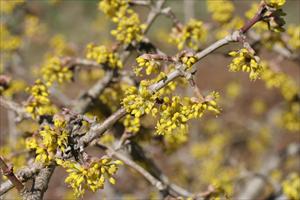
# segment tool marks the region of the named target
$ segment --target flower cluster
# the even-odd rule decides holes
[[[156,94],[152,95],[148,90],[147,88],[150,84],[150,82],[145,80],[142,81],[141,81],[139,90],[138,91],[136,87],[130,87],[125,93],[125,97],[122,101],[122,103],[125,108],[127,112],[138,118],[145,114],[149,114],[152,110],[153,115],[158,110],[153,110],[157,96]]]
[[[26,145],[28,149],[30,149],[35,150],[36,156],[36,161],[40,162],[47,165],[48,164],[55,159],[55,156],[57,151],[64,152],[67,146],[68,140],[69,132],[66,127],[67,125],[66,121],[62,118],[54,117],[54,125],[51,125],[47,124],[43,126],[37,135],[34,135],[26,140]]]
[[[288,43],[289,47],[291,47],[292,50],[296,50],[300,49],[300,36],[299,38],[300,32],[300,26],[290,25],[287,30],[287,34],[289,35],[289,39],[287,43]]]
[[[0,50],[3,51],[13,51],[17,49],[21,46],[22,42],[20,37],[12,35],[9,31],[7,27],[2,23],[0,23]],[[1,3],[2,5],[2,0]]]
[[[25,0],[21,0],[7,1],[3,0],[5,1],[1,1],[0,4],[0,12],[3,13],[8,14],[12,13],[15,8],[20,5],[24,4]]]
[[[56,81],[60,84],[71,80],[73,76],[73,72],[67,67],[62,65],[61,60],[57,57],[50,57],[50,58],[46,60],[45,64],[43,65],[41,70],[42,76],[48,87],[49,86],[50,86]]]
[[[160,107],[160,113],[159,111],[160,118],[157,123],[156,129],[156,133],[160,135],[171,134],[175,129],[180,129],[180,132],[186,132],[188,127],[187,123],[189,120],[202,117],[203,114],[206,110],[215,112],[217,114],[221,113],[217,105],[216,100],[219,96],[217,92],[213,92],[205,98],[205,101],[201,102],[194,101],[190,98],[186,97],[182,98],[178,96],[174,96],[170,99],[169,97],[164,97],[162,105]]]
[[[159,69],[160,69],[160,62],[157,61],[153,59],[148,59],[143,57],[143,56],[139,56],[141,57],[136,58],[136,62],[139,64],[134,69],[135,74],[138,76],[140,75],[141,77],[141,72],[145,67],[145,71],[147,75],[149,75],[153,73],[158,73]]]
[[[133,86],[129,88],[125,92],[125,97],[122,101],[122,104],[126,110],[130,117],[128,115],[125,119],[123,123],[128,131],[130,130],[134,133],[138,132],[140,127],[140,117],[145,114],[149,114],[151,112],[153,116],[157,114],[158,109],[154,107],[155,105],[156,100],[159,96],[160,94],[159,93],[153,94],[148,90],[148,86],[153,82],[151,81],[150,81],[145,80],[141,81],[139,90],[135,87]],[[129,119],[131,119],[130,123]]]
[[[262,79],[265,83],[267,88],[278,88],[283,96],[287,101],[291,101],[297,94],[299,91],[299,87],[296,82],[284,73],[282,72],[276,72],[271,69],[267,64],[266,62],[262,62],[263,70],[261,74],[261,77]]]
[[[259,63],[258,60],[260,59],[256,56],[254,56],[254,53],[250,52],[248,49],[244,48],[240,49],[242,50],[237,51],[233,51],[228,54],[233,57],[235,57],[234,58],[230,64],[229,66],[229,70],[234,72],[241,71],[247,72],[249,73],[249,77],[251,80],[255,80],[260,77],[260,76],[262,72],[262,67]]]
[[[139,17],[133,10],[129,8],[129,4],[130,0],[104,0],[99,3],[99,9],[100,9],[106,14],[111,17],[113,22],[118,24],[116,29],[111,31],[111,34],[116,37],[117,40],[124,44],[129,44],[134,41],[138,42],[142,40],[143,36],[143,31],[145,30],[146,26],[145,24],[141,24]]]
[[[278,9],[280,8],[285,4],[286,0],[264,0],[266,4],[270,7]]]
[[[108,179],[111,184],[115,184],[115,180],[112,176],[118,171],[118,166],[123,163],[119,160],[114,161],[110,158],[104,157],[98,160],[94,160],[86,165],[82,165],[77,162],[71,161],[65,161],[60,159],[56,159],[57,164],[62,166],[68,172],[68,176],[64,181],[71,186],[74,191],[75,197],[80,197],[84,194],[86,189],[90,189],[94,192],[99,189],[103,189],[105,181]]]
[[[300,119],[300,103],[298,102],[292,102],[289,106],[288,110],[284,112],[283,111],[281,125],[288,130],[296,133],[300,131],[300,123],[299,125]]]
[[[125,91],[132,86],[128,83],[124,81],[120,81],[122,82],[111,84],[110,83],[109,87],[105,88],[99,98],[101,102],[109,107],[111,111],[115,111],[119,108],[122,97],[123,99],[125,95]]]
[[[123,66],[122,62],[120,59],[118,54],[114,52],[109,51],[105,46],[96,46],[92,44],[89,44],[87,47],[87,51],[86,56],[89,60],[90,59],[94,60],[100,64],[105,64],[109,66],[109,67],[113,69],[116,68],[122,68]]]
[[[133,116],[129,114],[127,114],[124,119],[123,124],[127,132],[132,133],[137,133],[140,129],[141,124],[140,123],[140,118],[138,117]]]
[[[227,0],[218,1],[208,0],[207,3],[207,5],[208,11],[212,13],[212,19],[220,23],[227,23],[232,17],[234,9],[234,6],[232,2]]]
[[[103,0],[99,2],[98,7],[101,10],[107,15],[111,17],[115,17],[120,10],[124,10],[128,9],[129,4],[130,0]]]
[[[300,193],[300,176],[298,174],[294,173],[292,173],[289,178],[282,183],[283,192],[288,198],[289,199],[294,200],[299,199]]]
[[[21,138],[16,141],[14,141],[13,146],[11,142],[11,144],[1,145],[0,150],[0,155],[5,158],[8,159],[9,159],[10,164],[12,164],[14,170],[18,170],[24,166],[25,164],[26,166],[26,157],[22,155],[15,154],[15,152],[23,151],[25,146],[25,140],[22,138]],[[4,176],[3,176],[1,177],[6,177]],[[15,156],[12,156],[13,155]]]
[[[182,53],[184,54],[180,55],[179,59],[186,67],[185,71],[186,70],[192,69],[191,68],[198,60],[194,54],[195,53],[189,52],[185,53]]]
[[[173,151],[178,149],[181,145],[185,144],[188,140],[188,131],[184,129],[175,129],[172,134],[168,134],[164,135],[164,144],[166,147],[168,151]]]
[[[27,88],[27,93],[28,91],[31,95],[28,102],[26,106],[26,111],[31,114],[33,119],[35,119],[39,116],[44,115],[53,115],[56,111],[55,107],[52,105],[49,99],[49,94],[47,86],[40,80],[37,80],[34,85],[30,88]]]
[[[33,15],[26,15],[24,23],[25,28],[24,29],[24,34],[28,37],[33,39],[39,35],[43,34],[46,30],[45,24],[44,26],[40,21],[39,18]]]
[[[74,54],[74,50],[73,50],[71,45],[67,42],[63,34],[57,34],[53,36],[50,41],[49,44],[51,48],[53,56],[54,55],[72,55]]]
[[[193,19],[191,19],[187,24],[187,25],[180,29],[176,27],[172,29],[171,38],[170,37],[170,42],[176,44],[178,49],[182,50],[185,46],[194,50],[198,50],[199,48],[199,43],[204,43],[206,40],[207,34],[207,30],[204,25],[203,22]]]
[[[141,41],[143,37],[143,32],[146,28],[146,25],[141,23],[138,15],[131,10],[127,11],[128,15],[118,15],[114,20],[114,22],[118,23],[118,24],[116,29],[111,31],[111,34],[116,37],[116,39],[124,44],[129,44],[133,41]]]

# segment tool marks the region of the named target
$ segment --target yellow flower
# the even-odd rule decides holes
[[[107,15],[111,17],[117,16],[116,15],[120,10],[124,10],[128,8],[130,0],[103,0],[99,2],[98,7],[101,10]]]
[[[38,135],[35,135],[26,139],[26,148],[35,150],[36,156],[36,161],[40,162],[46,165],[51,164],[49,163],[55,159],[55,155],[58,150],[61,152],[65,152],[66,147],[68,146],[68,142],[69,132],[67,129],[66,125],[66,121],[62,118],[57,117],[57,115],[55,115],[53,121],[54,119],[54,125],[49,125],[47,124],[41,127],[41,129],[38,133]]]
[[[300,47],[300,26],[290,25],[289,25],[287,30],[287,34],[289,35],[288,45],[294,50],[298,50]]]
[[[73,72],[66,66],[62,66],[60,59],[57,57],[49,57],[51,58],[47,59],[45,63],[42,67],[41,72],[44,80],[46,81],[48,87],[49,86],[50,86],[56,81],[60,84],[62,84],[64,82],[69,81],[71,80],[73,76]]]
[[[139,65],[134,68],[134,71],[137,76],[140,75],[141,75],[141,71],[145,68],[145,71],[147,75],[149,75],[153,73],[158,73],[160,67],[160,63],[157,61],[153,59],[147,59],[142,56],[139,57],[135,59],[138,64]]]
[[[133,41],[137,41],[138,42],[142,40],[143,36],[143,32],[146,28],[146,24],[141,24],[139,17],[136,13],[132,12],[128,12],[128,14],[126,15],[119,15],[112,20],[117,24],[117,28],[111,31],[111,34],[117,38],[115,39],[125,44],[129,44],[133,42]]]
[[[89,189],[94,192],[99,189],[103,189],[105,181],[108,180],[111,184],[115,184],[115,180],[112,176],[116,173],[118,169],[118,165],[124,164],[118,160],[113,161],[111,158],[103,158],[97,161],[93,161],[87,166],[83,166],[74,161],[70,161],[66,160],[66,161],[60,159],[56,159],[56,163],[66,169],[69,174],[65,180],[65,182],[71,186],[74,191],[76,197],[82,197],[85,192],[84,188]]]
[[[283,192],[288,198],[292,200],[296,200],[299,199],[300,193],[300,176],[298,174],[294,173],[292,173],[287,180],[285,180],[282,184]]]
[[[90,59],[94,60],[100,64],[105,64],[109,67],[113,69],[116,68],[120,68],[120,70],[123,66],[122,62],[120,59],[118,54],[114,52],[109,51],[105,46],[96,46],[92,44],[88,44],[90,45],[87,45],[87,51],[86,56],[89,60]]]
[[[267,5],[269,6],[277,9],[280,8],[285,4],[286,0],[264,0]]]
[[[207,3],[208,11],[213,14],[212,15],[213,20],[214,20],[221,23],[227,23],[232,17],[234,9],[234,6],[232,2],[227,0],[217,0],[219,1],[211,0],[207,0]]]
[[[193,65],[194,64],[198,61],[194,54],[192,53],[187,53],[183,54],[180,58],[180,61],[184,64],[186,65],[186,70],[192,69],[191,68]]]
[[[178,49],[181,50],[186,46],[194,50],[198,50],[199,49],[199,45],[200,43],[204,43],[206,40],[207,34],[207,30],[204,25],[203,22],[195,20],[196,19],[192,19],[180,30],[177,29],[179,28],[173,28],[169,42],[176,44]]]
[[[6,14],[11,14],[16,7],[23,4],[26,1],[22,0],[12,0],[14,1],[10,0],[12,1],[6,0],[1,0],[0,3],[0,12]]]
[[[27,88],[27,90],[32,96],[32,98],[30,98],[28,103],[27,103],[25,108],[27,112],[31,114],[33,119],[35,119],[39,116],[44,115],[52,115],[56,112],[56,108],[52,105],[49,99],[49,94],[47,86],[40,80],[37,80],[34,85],[30,88]]]
[[[0,23],[0,50],[3,51],[13,51],[21,47],[22,43],[22,41],[20,37],[16,36],[11,34],[6,26],[2,23]],[[2,0],[1,2],[3,2]]]
[[[228,54],[233,57],[235,57],[234,58],[230,64],[229,66],[229,70],[234,72],[241,71],[247,72],[249,73],[249,77],[251,80],[255,80],[260,77],[262,71],[262,67],[259,63],[258,61],[258,57],[254,56],[254,54],[247,49],[245,48],[242,49],[238,51],[233,51]]]

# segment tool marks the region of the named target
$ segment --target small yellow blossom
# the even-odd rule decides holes
[[[100,189],[103,189],[105,181],[108,180],[111,184],[115,184],[115,180],[112,176],[117,172],[118,166],[123,163],[119,160],[114,161],[110,158],[103,158],[99,160],[93,161],[86,166],[80,165],[79,163],[72,161],[65,161],[60,159],[56,159],[57,164],[65,168],[68,173],[68,177],[64,181],[71,186],[74,191],[76,197],[82,197],[85,192],[85,189],[88,189],[94,192]]]
[[[200,43],[204,43],[206,40],[207,34],[207,30],[204,25],[202,21],[194,20],[196,19],[191,19],[187,24],[186,26],[179,30],[177,27],[172,29],[171,37],[169,41],[170,42],[176,44],[178,49],[182,50],[185,46],[194,50],[198,50],[199,49],[199,45]]]
[[[245,48],[242,49],[238,51],[233,51],[228,54],[233,57],[235,57],[234,58],[229,66],[229,70],[235,72],[240,71],[244,71],[249,73],[249,76],[250,80],[255,80],[260,77],[262,70],[262,66],[259,64],[258,59],[254,54],[247,49]]]
[[[128,12],[130,13],[126,15],[119,15],[112,20],[117,24],[117,28],[111,31],[111,34],[117,38],[115,39],[125,44],[129,44],[134,41],[140,42],[143,38],[143,32],[146,28],[146,24],[141,24],[139,17],[136,13],[132,12]]]
[[[87,51],[86,56],[89,60],[90,59],[94,60],[100,64],[107,64],[110,68],[114,69],[115,68],[122,68],[123,66],[122,62],[120,59],[118,54],[114,52],[109,51],[105,46],[96,46],[92,44],[88,44],[90,45],[87,45]]]
[[[139,57],[135,59],[138,64],[134,69],[135,74],[137,75],[141,75],[141,71],[145,68],[145,71],[147,75],[149,75],[153,73],[158,73],[160,67],[160,63],[157,61],[153,59],[147,59],[142,56]]]
[[[55,159],[55,155],[57,151],[58,150],[62,152],[64,152],[68,144],[68,140],[69,132],[67,129],[66,125],[66,121],[63,119],[58,118],[54,117],[54,125],[49,125],[47,124],[43,126],[42,127],[38,134],[39,135],[34,135],[31,137],[27,138],[26,143],[27,148],[35,150],[36,154],[36,161],[40,162],[47,165],[48,164]]]
[[[283,192],[288,198],[289,199],[294,200],[298,200],[300,195],[300,176],[298,174],[294,173],[292,173],[287,180],[285,180],[282,184]]]
[[[43,65],[41,70],[42,76],[48,86],[50,86],[56,81],[60,84],[65,83],[63,82],[69,81],[71,80],[73,76],[73,72],[66,66],[62,66],[61,61],[58,57],[50,57],[50,58],[46,60],[45,64]]]
[[[49,94],[47,86],[40,80],[37,80],[34,85],[30,88],[27,88],[27,90],[32,96],[32,98],[30,98],[26,106],[26,111],[31,114],[33,119],[35,119],[39,116],[44,115],[53,115],[56,111],[55,107],[52,105],[49,99]]]
[[[0,23],[0,50],[3,51],[13,51],[21,47],[22,43],[22,41],[20,37],[16,36],[11,34],[7,27],[2,23]]]
[[[287,34],[289,35],[288,45],[294,50],[296,50],[300,49],[300,26],[290,25],[289,25],[287,30]]]
[[[6,14],[11,14],[16,7],[20,5],[24,4],[25,0],[1,0],[0,3],[0,12]]]
[[[207,3],[208,11],[213,14],[212,15],[213,20],[214,20],[221,23],[227,23],[232,17],[234,9],[234,6],[232,2],[227,0],[217,0],[219,1],[211,0],[207,0]]]
[[[120,10],[124,10],[128,8],[130,0],[103,0],[99,2],[98,6],[99,10],[101,10],[107,15],[111,17],[113,17],[117,15],[117,14]]]
[[[264,0],[267,5],[269,6],[277,9],[280,8],[285,4],[286,0]]]

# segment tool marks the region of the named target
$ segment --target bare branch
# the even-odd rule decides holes
[[[13,171],[13,168],[8,166],[5,162],[3,158],[2,157],[1,155],[0,157],[0,168],[2,169],[3,175],[5,175],[17,189],[20,193],[23,190],[24,186],[21,182],[16,176]]]
[[[105,76],[100,80],[91,88],[85,93],[77,100],[75,102],[73,110],[76,112],[80,113],[82,114],[86,112],[88,108],[91,104],[104,90],[109,84],[112,81],[113,75],[114,72],[111,70],[107,70]]]
[[[236,198],[237,199],[257,199],[261,194],[261,193],[265,187],[265,180],[260,177],[264,176],[262,177],[268,177],[271,172],[275,169],[282,165],[289,156],[296,155],[300,153],[300,144],[291,143],[285,150],[281,152],[277,152],[272,155],[266,160],[265,161],[259,172],[260,176],[255,176],[250,179],[240,193]]]
[[[18,120],[21,120],[27,118],[31,118],[30,114],[25,111],[24,108],[20,106],[20,105],[15,102],[5,99],[2,97],[0,97],[0,105],[7,109],[8,109],[14,112],[18,115]]]
[[[22,198],[28,200],[38,200],[43,199],[43,196],[46,191],[48,187],[49,182],[52,174],[55,168],[54,164],[49,166],[46,166],[41,169],[35,178],[35,180],[31,189],[32,190],[25,190],[22,194]]]

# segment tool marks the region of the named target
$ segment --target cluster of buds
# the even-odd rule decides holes
[[[233,57],[235,57],[234,58],[230,64],[229,66],[229,70],[234,72],[241,71],[247,72],[249,73],[249,77],[251,80],[255,80],[260,77],[262,71],[262,67],[259,63],[259,58],[256,56],[254,56],[254,53],[248,49],[247,48],[243,48],[238,51],[233,51],[228,54]]]
[[[82,165],[77,162],[67,160],[65,161],[60,159],[56,159],[56,163],[66,169],[68,175],[65,182],[71,186],[75,193],[75,197],[80,197],[84,195],[86,188],[94,192],[99,189],[103,189],[105,181],[108,179],[111,184],[115,184],[115,180],[112,176],[118,171],[118,166],[123,163],[119,160],[112,161],[112,159],[107,157],[103,157],[103,158],[96,160],[95,159],[90,162],[86,164]]]

